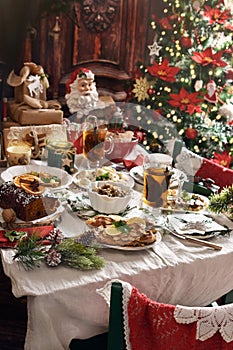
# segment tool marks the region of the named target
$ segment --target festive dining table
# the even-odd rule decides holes
[[[54,267],[49,267],[44,264],[27,271],[13,259],[15,253],[15,249],[1,249],[1,255],[4,272],[11,280],[13,293],[15,297],[27,296],[28,316],[27,332],[25,342],[25,350],[61,350],[68,349],[71,338],[86,338],[107,331],[108,325],[108,307],[103,298],[96,292],[111,280],[117,279],[129,282],[150,298],[165,303],[201,306],[207,305],[233,289],[233,269],[231,268],[233,259],[233,238],[232,233],[212,237],[208,240],[222,247],[221,251],[180,239],[169,233],[161,231],[162,239],[151,248],[133,251],[107,248],[102,248],[99,253],[105,262],[105,266],[98,270],[85,271],[62,266]],[[86,222],[64,204],[65,208],[57,225],[66,237],[74,237],[84,232],[86,228]],[[216,222],[233,230],[233,222],[223,215],[210,214]],[[142,193],[134,190],[132,204],[140,203]],[[69,190],[79,191],[72,183]]]

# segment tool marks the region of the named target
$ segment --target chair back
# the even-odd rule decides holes
[[[125,282],[113,282],[111,288],[110,308],[108,342],[107,350],[188,350],[233,350],[233,304],[211,307],[187,307],[185,306],[164,304],[153,301],[132,286],[130,297],[125,294]]]
[[[107,350],[125,350],[124,331],[123,321],[122,298],[122,290],[123,292],[122,284],[119,282],[113,282],[111,286],[110,310],[109,317],[108,343],[108,345]]]

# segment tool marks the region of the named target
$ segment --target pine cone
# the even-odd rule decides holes
[[[50,231],[48,236],[46,236],[46,239],[53,241],[57,243],[61,242],[64,237],[62,233],[58,228],[54,228],[54,229]]]
[[[54,249],[51,249],[48,253],[48,254],[45,259],[48,266],[53,267],[54,267],[58,266],[61,262],[61,257],[62,259],[61,253],[60,253]]]

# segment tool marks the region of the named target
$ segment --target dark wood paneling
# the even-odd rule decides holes
[[[83,66],[92,69],[96,76],[97,88],[100,94],[111,95],[116,101],[125,100],[125,82],[131,75],[138,61],[149,62],[148,46],[153,42],[153,31],[149,25],[153,14],[160,12],[162,0],[89,0],[84,0],[75,4],[75,9],[78,19],[79,26],[75,25],[63,12],[56,20],[56,13],[49,13],[45,16],[35,20],[35,12],[28,21],[35,31],[27,33],[27,39],[25,43],[24,59],[18,56],[14,57],[14,62],[17,62],[17,66],[21,67],[23,62],[30,59],[36,63],[42,65],[49,77],[50,87],[47,92],[47,98],[65,97],[65,84],[72,71],[78,67]],[[99,14],[105,16],[101,30],[94,24],[98,22],[93,13],[87,15],[83,12],[86,3],[92,3],[93,7],[91,11],[100,10]],[[113,10],[113,15],[107,12]],[[37,5],[41,0],[36,0]]]

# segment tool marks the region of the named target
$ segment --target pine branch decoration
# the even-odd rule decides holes
[[[14,259],[21,263],[25,270],[30,270],[36,267],[40,267],[42,261],[51,267],[55,267],[61,264],[67,266],[78,269],[84,270],[101,269],[105,264],[104,259],[97,254],[97,249],[94,247],[86,247],[84,244],[77,242],[77,238],[69,238],[57,239],[57,231],[55,236],[50,234],[50,240],[52,236],[51,245],[43,245],[43,240],[38,239],[38,236],[28,236],[23,239],[18,241],[16,255],[15,253]]]
[[[209,204],[208,209],[213,212],[218,214],[221,213],[225,213],[231,217],[232,219],[233,217],[233,185],[223,189],[220,193],[213,195],[209,198]]]

